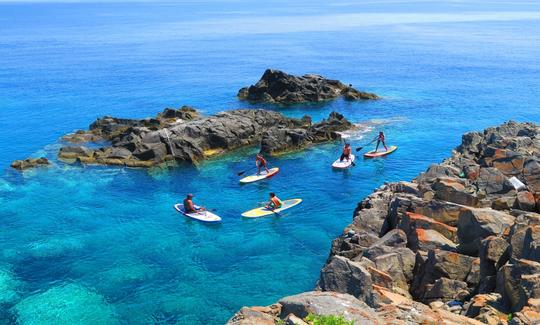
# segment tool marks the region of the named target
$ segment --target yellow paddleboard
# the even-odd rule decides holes
[[[242,214],[243,217],[251,218],[264,217],[262,216],[272,215],[293,207],[297,205],[302,202],[302,199],[288,199],[290,200],[286,200],[282,201],[282,207],[278,209],[272,210],[270,210],[264,207],[253,209],[243,213]]]

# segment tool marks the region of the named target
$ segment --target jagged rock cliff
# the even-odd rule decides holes
[[[282,71],[277,70],[267,69],[259,81],[254,85],[240,89],[238,93],[238,97],[252,102],[261,102],[285,104],[290,104],[310,102],[319,102],[333,99],[342,96],[347,100],[357,100],[378,99],[379,97],[375,94],[357,90],[350,85],[346,85],[337,80],[327,79],[319,75],[309,74],[300,77],[288,74]]]
[[[59,152],[59,158],[68,162],[77,161],[90,164],[123,165],[133,167],[151,167],[167,161],[180,161],[196,163],[207,158],[246,146],[261,145],[261,152],[269,154],[277,154],[293,150],[298,150],[314,144],[340,139],[339,131],[351,129],[355,126],[338,113],[332,112],[328,118],[318,123],[312,123],[311,118],[306,116],[301,119],[288,118],[277,112],[259,109],[232,110],[205,117],[200,116],[193,108],[184,107],[178,110],[167,109],[154,118],[138,120],[103,117],[91,124],[88,131],[81,131],[65,136],[63,139],[71,144],[62,147]],[[103,145],[99,148],[80,145],[85,142],[92,142]]]
[[[359,324],[405,324],[428,323],[463,324],[483,323],[496,324],[540,324],[540,126],[529,123],[508,122],[500,126],[465,134],[459,147],[442,163],[433,165],[411,182],[387,183],[359,203],[352,222],[340,237],[334,240],[329,258],[321,271],[317,287],[320,292],[311,292],[283,299],[270,310],[244,308],[230,320],[230,324],[249,324],[252,318],[269,316],[271,321],[296,316],[302,318],[309,312],[321,314],[341,314]]]

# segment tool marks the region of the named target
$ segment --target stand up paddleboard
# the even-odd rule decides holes
[[[212,223],[213,222],[220,222],[221,218],[211,212],[207,211],[203,211],[195,213],[186,213],[184,209],[184,205],[182,204],[175,204],[174,207],[176,210],[185,216],[199,221]],[[199,208],[199,206],[195,206],[195,208]]]
[[[389,154],[393,152],[397,149],[397,146],[390,146],[386,152],[384,149],[381,151],[377,151],[373,150],[364,154],[364,157],[367,158],[374,158],[384,156]]]
[[[272,210],[267,209],[266,207],[262,207],[250,210],[246,212],[242,213],[242,216],[248,218],[254,218],[261,217],[269,215],[273,215],[282,211],[286,210],[295,206],[302,202],[302,199],[288,199],[290,200],[286,200],[282,201],[282,207],[278,209]]]
[[[344,159],[343,161],[340,161],[340,159],[336,160],[332,165],[333,168],[344,169],[351,167],[355,159],[355,155],[351,154],[350,155],[350,159],[348,160]]]
[[[240,183],[250,183],[265,179],[272,177],[278,173],[280,169],[278,167],[274,167],[274,168],[269,169],[269,173],[266,172],[266,170],[261,171],[260,175],[252,175],[245,177],[240,180]]]

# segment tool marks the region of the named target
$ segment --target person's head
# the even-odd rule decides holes
[[[191,194],[187,194],[187,199],[191,200],[194,196],[194,195],[190,193]]]
[[[270,192],[269,195],[271,198],[275,197],[276,196],[274,192]]]
[[[383,135],[384,134],[382,130],[381,132],[380,130],[379,135]]]
[[[259,153],[257,153],[256,156],[258,158],[262,158],[262,155]]]
[[[345,143],[345,147],[350,147],[350,144],[349,143]]]

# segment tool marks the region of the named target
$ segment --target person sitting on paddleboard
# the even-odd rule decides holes
[[[271,173],[270,172],[267,166],[267,162],[263,156],[259,153],[256,156],[256,165],[258,169],[257,174],[257,176],[259,176],[262,168],[263,168],[263,166],[267,173]]]
[[[352,150],[349,143],[346,143],[343,149],[343,152],[340,158],[340,162],[344,160],[344,159],[349,160],[351,159],[350,154],[351,156]]]
[[[187,213],[195,213],[203,211],[205,211],[205,208],[203,207],[196,208],[192,200],[194,196],[192,195],[194,194],[188,194],[186,198],[185,198],[183,202],[184,210]]]
[[[278,209],[282,207],[282,201],[276,196],[274,192],[270,192],[272,193],[269,193],[270,199],[269,203],[266,206],[266,208],[270,210],[274,210]]]
[[[385,149],[385,151],[388,151],[388,149],[385,143],[385,136],[383,132],[381,131],[380,131],[378,136],[374,139],[374,141],[376,140],[377,142],[375,152],[377,152],[379,145],[382,141],[382,143]]]

